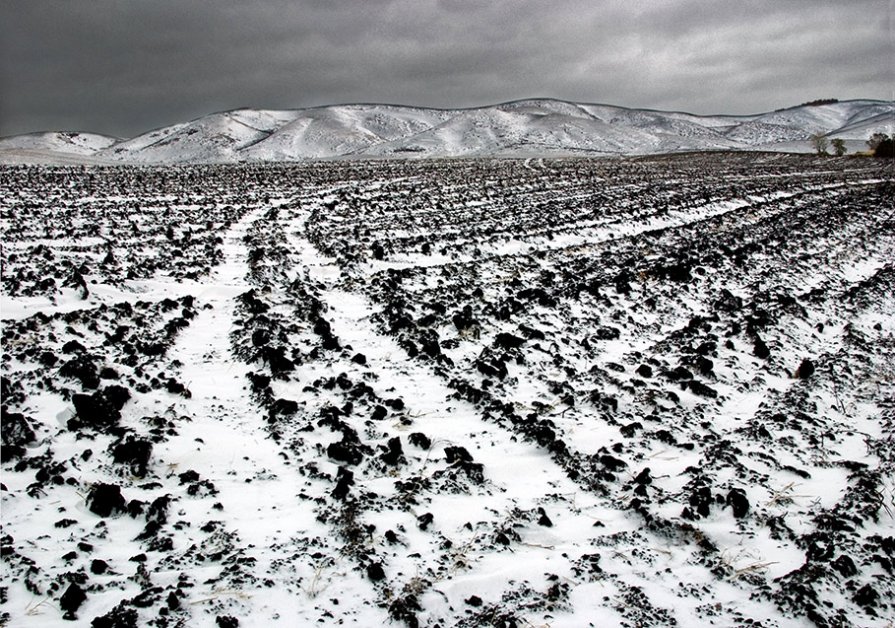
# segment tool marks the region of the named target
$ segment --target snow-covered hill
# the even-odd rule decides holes
[[[376,104],[341,105],[282,111],[244,109],[210,114],[192,121],[157,129],[124,141],[92,134],[46,133],[0,138],[0,163],[40,161],[88,159],[92,161],[136,163],[202,163],[350,158],[505,156],[636,155],[698,150],[765,150],[793,152],[811,152],[810,136],[818,133],[849,140],[851,150],[861,149],[863,140],[876,131],[892,133],[895,128],[895,103],[875,100],[853,100],[821,105],[804,105],[762,114],[739,116],[709,116],[540,99],[531,99],[477,108],[447,110]]]
[[[89,163],[93,155],[120,142],[119,138],[89,133],[61,132],[43,132],[0,138],[0,163]]]

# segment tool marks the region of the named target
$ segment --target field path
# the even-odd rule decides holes
[[[512,432],[482,418],[480,411],[467,401],[456,399],[448,382],[429,365],[410,358],[393,338],[379,331],[373,319],[375,305],[362,293],[364,269],[343,272],[332,259],[322,256],[306,238],[302,212],[287,230],[290,250],[300,259],[301,272],[319,287],[327,321],[349,355],[360,353],[366,358],[364,368],[377,375],[374,387],[381,397],[399,397],[406,403],[405,422],[389,419],[379,424],[391,437],[400,437],[410,462],[391,471],[388,478],[355,476],[357,486],[386,495],[396,484],[424,478],[434,482],[410,512],[396,500],[365,515],[365,521],[375,524],[377,530],[402,529],[402,546],[395,550],[384,544],[379,549],[392,591],[415,589],[419,574],[431,574],[419,594],[425,610],[418,618],[434,622],[458,622],[464,617],[465,600],[474,595],[499,606],[506,588],[526,583],[547,589],[551,585],[544,576],[555,572],[569,578],[567,557],[587,554],[596,521],[609,533],[620,533],[630,528],[632,522],[597,495],[581,492],[551,457],[547,449],[517,438]],[[445,468],[446,448],[465,447],[475,462],[483,465],[484,483],[458,488],[438,479]],[[598,608],[596,595],[592,603],[582,602],[577,615],[565,618],[571,624],[590,614],[615,622],[621,618],[613,612]],[[432,442],[427,452],[408,445],[410,433],[423,432]],[[439,514],[425,534],[418,530],[415,518],[428,512]],[[437,547],[446,538],[457,548],[451,563]],[[519,535],[510,550],[505,550],[497,540],[505,532]],[[550,524],[536,523],[542,511]],[[511,551],[514,559],[506,562],[503,551]]]
[[[193,528],[190,541],[211,551],[222,545],[231,550],[236,562],[250,566],[248,577],[228,581],[227,569],[216,565],[198,568],[213,580],[207,590],[194,592],[191,603],[219,614],[226,611],[240,618],[240,625],[264,626],[279,618],[290,617],[299,623],[318,621],[323,616],[320,608],[310,601],[324,585],[318,565],[294,551],[289,559],[287,548],[327,532],[307,506],[296,497],[298,484],[294,466],[265,430],[265,415],[249,394],[246,375],[252,368],[232,353],[230,338],[235,322],[236,297],[249,289],[247,255],[243,237],[268,208],[255,210],[227,231],[223,247],[225,257],[196,299],[200,312],[170,351],[170,357],[183,364],[179,376],[192,395],[174,405],[174,412],[191,418],[179,428],[179,434],[156,450],[156,465],[168,468],[169,478],[193,470],[213,484],[216,492],[207,495],[201,489],[197,497],[184,497],[178,505],[188,521],[221,521],[211,536]],[[347,615],[353,605],[359,606],[370,594],[365,590],[344,600]],[[338,557],[328,557],[318,562],[330,566],[338,565]],[[346,578],[347,591],[358,578]],[[190,544],[181,539],[183,550]],[[326,580],[336,576],[331,570]]]
[[[168,440],[164,463],[177,466],[179,473],[192,468],[215,478],[221,501],[241,504],[231,523],[242,538],[256,544],[268,542],[277,536],[275,531],[266,529],[263,522],[283,514],[280,509],[293,499],[287,477],[293,472],[282,458],[272,454],[276,446],[267,439],[259,412],[247,394],[245,374],[250,368],[231,354],[229,334],[233,326],[234,298],[249,288],[246,279],[245,247],[240,242],[249,225],[257,219],[260,212],[253,212],[230,230],[225,239],[225,260],[215,271],[204,290],[197,295],[199,314],[172,349],[171,357],[182,362],[180,377],[191,393],[191,398],[177,403],[177,412],[190,412],[193,421],[183,426],[179,438]],[[246,482],[261,474],[266,477],[263,490],[246,490]]]

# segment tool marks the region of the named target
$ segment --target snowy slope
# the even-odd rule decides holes
[[[88,133],[66,132],[44,132],[0,138],[0,163],[102,163],[101,159],[96,159],[96,154],[104,149],[114,145],[121,140],[110,136]]]
[[[27,161],[29,151],[45,160],[56,153],[70,160],[73,154],[114,162],[137,163],[206,163],[252,161],[294,161],[310,159],[410,157],[628,155],[710,150],[768,150],[811,152],[810,136],[818,133],[850,140],[854,150],[875,131],[891,132],[895,118],[895,103],[871,100],[854,100],[816,106],[805,105],[759,114],[743,116],[703,116],[682,112],[669,112],[543,99],[530,99],[477,108],[448,110],[374,104],[341,105],[281,111],[243,109],[212,114],[184,123],[158,129],[127,140],[63,133],[29,135],[0,139],[0,161]]]
[[[0,138],[0,151],[19,149],[24,150],[42,150],[84,155],[90,155],[116,144],[121,139],[103,135],[88,133],[46,132]]]
[[[871,135],[876,132],[881,132],[891,135],[895,132],[895,118],[891,111],[876,114],[866,118],[862,116],[857,120],[850,120],[848,124],[830,134],[833,137],[838,138],[858,140],[865,140]]]
[[[434,110],[425,110],[377,105],[348,105],[308,110],[289,123],[279,129],[266,140],[242,152],[242,156],[248,160],[264,161],[335,157],[363,153],[377,145],[414,136],[433,127],[449,117],[449,112]]]
[[[282,126],[289,123],[294,117],[294,112],[246,110],[237,110],[230,112],[215,113],[190,122],[160,129],[100,151],[99,155],[122,161],[151,163],[178,162],[207,162],[236,161],[239,157],[239,151],[265,139]]]

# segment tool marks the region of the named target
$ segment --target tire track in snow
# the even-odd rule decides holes
[[[365,513],[365,521],[374,523],[377,530],[402,529],[405,547],[396,551],[383,544],[378,555],[387,559],[386,572],[393,590],[407,589],[424,573],[431,588],[422,587],[420,619],[449,621],[463,618],[464,601],[476,594],[486,603],[501,604],[503,595],[526,582],[536,589],[549,589],[545,573],[571,578],[570,562],[592,551],[590,540],[595,522],[600,520],[608,534],[630,529],[630,520],[592,494],[583,493],[555,463],[545,449],[519,440],[507,430],[482,420],[478,410],[467,402],[452,399],[453,390],[425,365],[410,359],[394,339],[380,333],[372,323],[373,305],[362,293],[345,288],[352,278],[345,279],[333,260],[321,257],[303,235],[303,227],[288,229],[291,250],[295,251],[311,280],[322,283],[321,299],[327,306],[326,317],[343,346],[366,356],[366,366],[379,377],[374,387],[381,396],[397,396],[406,400],[411,426],[397,422],[383,429],[406,442],[410,432],[421,431],[433,442],[425,461],[400,467],[396,472],[398,481],[430,476],[445,455],[445,447],[464,446],[476,462],[484,465],[485,484],[464,493],[423,491],[423,500],[413,514],[395,504],[392,509]],[[509,528],[519,533],[519,539],[508,549],[493,540]],[[435,518],[427,533],[419,532],[413,516],[431,512]],[[355,484],[382,491],[382,478],[362,479],[355,474]],[[534,523],[538,509],[543,508],[551,525]],[[458,562],[447,576],[443,560],[446,556]],[[438,545],[445,539],[458,550],[450,552]],[[507,552],[513,551],[514,560],[507,561]],[[545,618],[531,611],[533,620]]]
[[[186,549],[186,544],[193,543],[209,554],[232,539],[240,560],[254,577],[244,584],[229,582],[219,563],[209,567],[195,565],[201,577],[216,581],[210,587],[194,592],[192,604],[219,613],[225,610],[240,619],[240,625],[264,626],[280,618],[305,624],[321,620],[326,611],[314,600],[321,585],[319,563],[299,550],[308,539],[327,535],[326,527],[316,521],[314,514],[297,496],[297,474],[278,444],[268,437],[264,413],[249,396],[246,374],[252,369],[231,352],[230,333],[234,324],[235,297],[252,287],[247,279],[247,251],[242,239],[268,208],[259,208],[235,225],[224,238],[225,259],[196,298],[201,311],[171,351],[170,357],[182,363],[180,375],[192,396],[173,405],[174,412],[189,418],[178,427],[180,434],[158,448],[157,459],[174,476],[193,470],[212,483],[218,493],[198,499],[184,495],[176,504],[178,517],[193,523],[186,542],[178,535],[178,550]],[[368,594],[364,591],[347,599],[343,605],[346,620],[356,604],[358,613]],[[197,523],[216,520],[222,523],[211,535],[198,534]],[[342,575],[347,591],[357,587],[358,578]],[[326,564],[337,564],[337,557]]]
[[[599,600],[623,599],[649,585],[674,596],[681,582],[676,575],[684,569],[695,582],[709,579],[718,557],[700,551],[699,532],[685,523],[662,532],[648,527],[624,504],[631,496],[632,482],[623,480],[605,499],[571,481],[545,450],[517,440],[510,432],[483,420],[473,406],[447,399],[454,390],[426,366],[409,358],[392,337],[380,333],[370,319],[375,307],[358,289],[358,284],[375,276],[376,264],[356,267],[350,276],[343,276],[335,260],[321,258],[303,236],[292,235],[292,247],[302,259],[310,279],[321,282],[321,298],[328,306],[326,317],[343,346],[364,354],[371,369],[382,376],[380,386],[408,399],[413,423],[407,431],[420,429],[436,443],[430,452],[431,459],[441,459],[444,444],[465,446],[484,468],[490,492],[472,490],[462,494],[428,494],[419,511],[434,512],[436,532],[450,544],[441,546],[414,530],[415,522],[398,510],[365,513],[365,519],[381,530],[405,524],[404,548],[390,554],[384,546],[378,556],[389,558],[385,573],[403,575],[405,588],[420,578],[407,578],[407,574],[428,574],[419,585],[420,620],[476,623],[465,613],[465,601],[473,595],[481,597],[488,612],[505,611],[522,615],[527,622],[574,626],[598,616],[616,626],[624,621]],[[576,601],[574,614],[564,614],[552,606],[512,607],[518,593],[534,601],[548,586],[544,578],[567,585]],[[595,551],[602,560],[603,576],[589,582],[573,567]],[[674,606],[674,615],[683,623],[697,622],[701,612],[693,605]],[[520,535],[507,543],[512,560],[494,542],[494,532],[511,528]],[[544,507],[554,526],[543,529],[525,514]],[[737,598],[735,587],[723,583],[716,585],[726,600]],[[761,615],[768,610],[750,602],[748,611]],[[444,559],[458,561],[445,576]],[[360,481],[359,489],[382,486]],[[392,434],[401,435],[401,426],[392,425]],[[414,477],[401,468],[401,477]]]

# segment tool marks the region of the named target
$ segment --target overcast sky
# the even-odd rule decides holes
[[[347,102],[381,102],[438,107],[469,107],[537,96],[698,113],[757,113],[824,97],[893,99],[893,0],[79,0],[0,0],[0,136],[42,130],[88,131],[127,136],[217,111],[241,107],[294,108]]]

